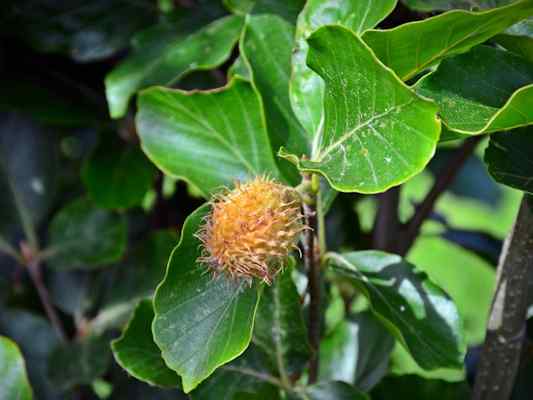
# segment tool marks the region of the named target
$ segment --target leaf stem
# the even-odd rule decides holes
[[[46,314],[52,325],[61,339],[65,341],[67,338],[62,324],[52,304],[49,293],[43,281],[41,270],[41,265],[38,259],[34,259],[27,263],[27,268],[31,279],[37,291]]]
[[[403,242],[399,245],[398,254],[405,256],[414,243],[420,231],[421,226],[431,213],[439,197],[449,186],[454,180],[463,165],[475,149],[479,142],[483,139],[483,134],[466,139],[463,143],[456,151],[444,168],[443,172],[437,176],[436,180],[433,186],[422,202],[417,208],[414,215],[408,223],[405,232]]]
[[[497,284],[487,328],[486,338],[481,355],[474,388],[473,400],[497,400],[510,398],[520,361],[520,356],[525,334],[525,325],[528,302],[528,283],[533,273],[533,209],[527,202],[526,196],[524,196],[513,228],[506,241],[500,257],[497,274]]]
[[[308,201],[304,201],[302,205],[306,224],[309,228],[304,231],[303,245],[304,255],[304,262],[308,276],[308,285],[310,297],[308,332],[309,342],[311,346],[312,350],[309,367],[309,384],[317,382],[319,369],[320,331],[320,299],[321,295],[320,290],[321,281],[320,270],[320,250],[318,241],[316,235],[318,231],[317,216],[317,199],[319,189],[311,184],[312,176],[304,173],[303,178],[304,187],[311,188],[306,192]]]

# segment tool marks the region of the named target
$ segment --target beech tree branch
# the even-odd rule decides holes
[[[525,331],[525,325],[528,302],[528,277],[533,271],[533,210],[524,195],[515,224],[506,241],[500,257],[497,273],[497,284],[487,328],[486,337],[478,367],[473,396],[473,400],[505,400],[510,398],[518,368]]]
[[[307,190],[308,198],[303,201],[303,209],[306,225],[310,228],[304,231],[303,245],[304,261],[308,276],[308,285],[310,297],[308,333],[309,341],[312,349],[312,353],[309,366],[309,383],[314,383],[318,380],[319,364],[320,334],[320,299],[321,295],[320,290],[320,257],[319,244],[316,235],[318,231],[316,202],[317,198],[317,193],[313,191],[311,183],[311,176],[308,174],[304,174],[304,186],[311,189]]]
[[[399,225],[398,212],[400,196],[400,186],[396,186],[379,195],[379,204],[373,231],[373,248],[390,252],[395,252],[398,247],[398,234],[400,227]]]
[[[414,243],[419,233],[421,226],[431,213],[434,208],[436,202],[442,193],[448,188],[455,178],[465,162],[473,152],[478,144],[482,139],[483,135],[478,135],[471,138],[466,139],[460,147],[455,152],[445,167],[442,173],[438,175],[434,184],[430,191],[426,196],[423,201],[417,208],[414,215],[408,223],[402,242],[399,246],[398,253],[403,256],[405,256]]]

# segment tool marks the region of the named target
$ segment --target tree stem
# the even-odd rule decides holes
[[[400,196],[400,186],[396,186],[379,195],[379,205],[374,227],[373,232],[373,240],[375,249],[391,252],[396,252],[398,245],[398,234],[400,226],[399,225],[398,211]]]
[[[527,294],[529,277],[533,270],[533,211],[524,195],[515,224],[506,241],[500,257],[497,274],[497,284],[487,328],[486,337],[478,367],[473,396],[473,400],[505,400],[510,398],[519,364],[522,345],[524,337],[528,298]]]
[[[38,260],[32,260],[27,265],[30,277],[37,291],[46,314],[52,325],[55,329],[57,333],[62,340],[67,340],[67,338],[62,324],[52,304],[49,293],[42,278],[41,266]]]
[[[421,227],[423,223],[431,213],[434,207],[436,202],[440,196],[449,186],[455,178],[465,162],[474,151],[478,143],[482,140],[483,136],[479,135],[466,139],[460,147],[456,151],[444,168],[442,173],[438,175],[434,184],[430,191],[426,196],[423,201],[417,208],[414,215],[409,222],[408,221],[403,241],[399,247],[398,251],[401,256],[406,255],[414,243],[419,233]]]
[[[304,216],[306,224],[310,229],[305,230],[303,242],[304,258],[304,262],[308,275],[308,285],[310,297],[308,332],[309,341],[312,349],[312,353],[309,366],[309,384],[317,382],[319,369],[320,331],[320,296],[321,298],[320,255],[319,242],[315,234],[318,232],[317,215],[317,192],[312,189],[311,181],[312,177],[305,173],[304,180],[305,186],[311,188],[307,193],[309,196],[308,201],[304,201],[303,206]]]

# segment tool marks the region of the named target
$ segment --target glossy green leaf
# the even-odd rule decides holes
[[[49,357],[48,364],[49,377],[53,385],[60,390],[66,390],[81,384],[90,384],[96,379],[102,376],[108,369],[111,359],[111,355],[108,338],[103,337],[90,336],[77,341],[68,343],[63,343],[53,350]]]
[[[34,393],[38,396],[38,400],[60,400],[59,394],[48,378],[48,359],[52,350],[61,342],[55,331],[47,320],[40,316],[25,311],[12,309],[8,310],[2,309],[0,313],[0,332],[15,341],[20,348],[25,359],[28,376]]]
[[[115,209],[126,209],[140,204],[153,183],[156,171],[152,163],[148,160],[139,147],[132,145],[126,146],[111,139],[103,141],[95,150],[86,162],[82,170],[82,179],[92,200],[100,207]]]
[[[533,128],[529,127],[492,135],[485,156],[485,161],[488,166],[489,173],[493,176],[496,181],[509,186],[529,193],[533,193]]]
[[[42,52],[61,53],[68,55],[77,62],[91,62],[105,59],[127,46],[132,34],[155,20],[157,16],[156,11],[149,3],[142,1],[116,0],[94,0],[89,3],[83,0],[64,0],[54,1],[32,0],[6,0],[5,9],[7,18],[2,21],[14,34],[18,35],[38,51]]]
[[[88,199],[80,198],[67,205],[56,214],[49,227],[48,253],[50,254],[49,263],[52,268],[64,270],[68,269],[93,268],[114,262],[121,258],[125,250],[127,237],[125,218],[109,211],[97,208]]]
[[[37,226],[50,210],[56,193],[58,169],[57,165],[58,151],[54,136],[33,121],[15,113],[1,113],[0,119],[0,234],[6,241],[14,234],[22,230],[30,243],[35,244],[37,239],[35,233]]]
[[[478,46],[465,54],[444,60],[435,72],[421,79],[416,86],[417,93],[435,100],[439,106],[439,115],[450,130],[465,134],[478,134],[506,130],[533,123],[533,69],[531,64],[508,52],[487,46]],[[507,71],[503,76],[501,71]]]
[[[392,336],[375,317],[368,312],[365,312],[354,316],[338,325],[329,335],[322,340],[320,350],[320,380],[326,381],[331,380],[342,381],[354,385],[365,392],[371,389],[387,373],[388,367],[389,355],[393,348],[395,340]]]
[[[367,395],[356,388],[344,382],[332,381],[330,382],[323,382],[309,386],[298,396],[294,396],[294,398],[299,398],[303,400],[369,400],[368,394]]]
[[[233,400],[260,400],[265,399],[272,400],[276,400],[280,399],[280,392],[278,387],[268,380],[274,378],[268,366],[268,357],[253,344],[242,355],[230,363],[220,368],[210,377],[195,390],[191,394],[192,400],[218,400],[222,399]]]
[[[271,355],[272,362],[276,365],[279,374],[287,378],[292,375],[301,373],[310,358],[310,349],[307,338],[307,331],[303,317],[299,294],[291,276],[292,268],[287,268],[282,274],[278,276],[272,285],[264,289],[256,317],[254,331],[254,343],[262,348],[266,353]]]
[[[274,158],[266,129],[261,100],[250,83],[239,78],[235,78],[221,90],[191,93],[175,90],[156,88],[145,90],[140,97],[137,125],[143,149],[150,159],[161,169],[169,175],[189,181],[201,191],[204,196],[224,185],[229,186],[237,179],[242,180],[265,173],[279,178],[279,174]]]
[[[526,20],[520,22],[512,26],[503,33],[494,37],[494,41],[506,49],[519,55],[533,64],[533,18],[531,17]]]
[[[462,323],[455,305],[446,294],[429,280],[425,274],[418,271],[414,267],[399,256],[377,251],[361,251],[341,254],[330,254],[329,259],[335,271],[349,278],[356,288],[360,289],[370,301],[372,310],[402,343],[422,368],[431,369],[448,367],[455,368],[462,366],[465,353],[465,346],[462,329]]]
[[[293,110],[311,139],[321,134],[323,121],[323,108],[324,84],[321,78],[307,66],[306,61],[308,50],[306,39],[312,32],[324,25],[337,24],[342,25],[360,34],[367,29],[374,27],[392,11],[398,0],[337,0],[324,2],[323,0],[309,0],[298,18],[295,35],[295,48],[292,54],[292,74],[290,82],[290,98]]]
[[[388,400],[392,398],[415,400],[425,400],[429,399],[440,400],[467,400],[471,398],[468,382],[447,382],[443,380],[431,379],[424,379],[415,375],[396,376],[392,375],[383,380],[376,389],[371,392],[372,400]]]
[[[302,170],[320,172],[336,190],[348,192],[374,193],[383,191],[408,179],[422,170],[434,153],[440,130],[440,124],[436,116],[437,108],[435,104],[419,97],[401,82],[375,58],[370,50],[354,33],[340,26],[326,26],[316,31],[308,40],[310,46],[308,64],[322,76],[326,84],[324,104],[325,116],[323,132],[314,142],[313,159],[301,160],[299,165]]]
[[[173,39],[167,38],[161,44],[161,38],[157,35],[149,41],[145,38],[138,41],[134,54],[127,59],[106,76],[106,94],[109,105],[111,117],[116,118],[122,117],[126,112],[129,99],[140,89],[153,85],[169,85],[175,82],[188,72],[195,70],[202,70],[214,68],[222,63],[229,57],[241,31],[243,20],[240,16],[229,16],[216,21],[198,31],[188,35],[177,35]]]
[[[137,306],[131,319],[125,329],[120,338],[113,341],[111,345],[115,359],[119,365],[123,368],[131,375],[140,380],[156,386],[167,387],[177,387],[179,384],[179,378],[174,371],[170,370],[165,364],[161,356],[161,351],[154,342],[151,332],[151,326],[154,316],[153,306],[151,300],[143,300]]]
[[[305,0],[222,0],[227,9],[236,14],[244,15],[245,14],[271,14],[278,15],[290,22],[294,22],[297,18],[298,14],[305,4]]]
[[[0,378],[0,398],[6,400],[32,400],[32,390],[27,377],[25,363],[21,353],[18,347],[14,342],[7,338],[0,336]]]
[[[533,14],[533,3],[529,0],[523,0],[510,5],[486,11],[474,12],[459,10],[454,10],[420,21],[410,22],[388,30],[369,30],[363,36],[363,40],[370,46],[381,61],[390,68],[403,80],[407,80],[435,64],[445,57],[465,52],[474,46],[483,42],[523,19]]]
[[[252,79],[261,94],[264,104],[267,123],[273,149],[277,151],[282,146],[292,153],[297,155],[308,154],[311,140],[292,111],[289,98],[289,81],[291,70],[291,55],[293,47],[294,27],[287,22],[277,16],[269,15],[248,17],[241,43],[241,55],[249,66],[252,74]],[[284,160],[279,160],[285,174],[294,178],[294,182],[299,181],[295,168]]]
[[[184,226],[180,242],[173,252],[169,261],[165,278],[158,288],[154,298],[155,319],[152,327],[155,341],[161,350],[165,363],[179,374],[182,379],[183,390],[188,393],[215,371],[215,369],[240,355],[247,347],[251,339],[254,319],[259,297],[258,289],[255,284],[250,286],[245,282],[230,281],[223,275],[215,278],[201,265],[196,262],[201,252],[200,241],[195,235],[210,207],[204,205],[189,216]]]

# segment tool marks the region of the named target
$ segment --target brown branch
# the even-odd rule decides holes
[[[455,178],[465,162],[473,152],[479,142],[483,139],[483,135],[479,135],[466,139],[460,147],[456,150],[454,154],[446,165],[442,173],[438,175],[434,184],[430,191],[426,196],[423,201],[417,208],[414,215],[408,223],[402,242],[399,246],[398,253],[401,255],[405,255],[413,245],[419,233],[421,226],[431,213],[434,208],[436,202],[442,193],[448,188]]]
[[[307,174],[304,177],[304,186],[311,189],[306,192],[309,196],[303,203],[304,216],[306,224],[310,229],[305,229],[303,241],[304,262],[308,275],[308,286],[310,297],[308,332],[309,341],[312,349],[312,353],[309,366],[309,383],[311,384],[317,381],[318,377],[319,369],[320,331],[320,299],[321,295],[320,291],[320,257],[319,244],[315,234],[318,230],[316,203],[317,195],[311,188],[311,176]]]
[[[49,320],[59,336],[63,340],[68,340],[62,324],[52,304],[49,293],[42,278],[41,265],[38,260],[35,259],[28,262],[27,267],[30,277],[37,291],[46,314]]]
[[[525,325],[528,302],[528,282],[530,274],[533,273],[533,209],[527,204],[527,200],[524,195],[515,224],[506,241],[500,257],[497,275],[497,284],[487,328],[486,337],[481,356],[475,383],[473,400],[505,400],[510,398],[519,365],[521,352],[525,331]]]
[[[398,238],[399,226],[398,211],[400,196],[400,186],[397,186],[379,195],[379,204],[373,231],[373,248],[391,252],[395,252],[398,246]]]

